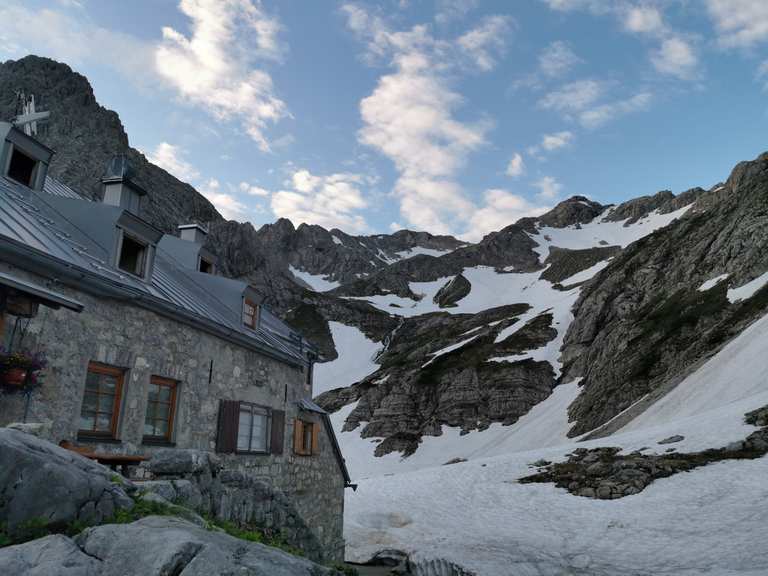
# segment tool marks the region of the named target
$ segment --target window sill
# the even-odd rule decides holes
[[[236,455],[249,456],[266,456],[270,455],[270,453],[266,451],[236,451],[235,453]]]
[[[78,432],[77,436],[77,440],[81,442],[95,443],[116,444],[122,444],[122,440],[108,436],[104,436]]]
[[[155,446],[171,447],[175,447],[177,443],[162,438],[144,437],[142,440],[142,445]]]

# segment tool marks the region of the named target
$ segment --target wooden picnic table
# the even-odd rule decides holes
[[[59,445],[64,448],[77,453],[85,457],[98,462],[120,472],[124,476],[126,476],[128,466],[135,466],[148,459],[147,457],[139,455],[99,453],[93,451],[89,448],[76,446],[63,440]]]

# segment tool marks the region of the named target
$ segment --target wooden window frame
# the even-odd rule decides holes
[[[109,432],[103,431],[78,429],[78,438],[86,438],[116,440],[117,438],[125,375],[124,369],[92,361],[88,364],[87,373],[92,373],[116,377],[116,385],[110,427]],[[82,417],[82,408],[85,397],[85,387],[81,403],[81,409],[79,417]],[[94,424],[98,421],[98,397],[101,395],[97,393],[97,409]]]
[[[237,440],[239,432],[240,405],[248,405],[252,403],[221,399],[219,403],[219,409],[215,452],[223,454],[264,456],[269,455],[282,456],[284,452],[285,436],[285,411],[257,404],[252,404],[269,412],[267,452],[243,452],[237,450]]]
[[[293,449],[295,455],[302,456],[311,456],[319,454],[319,435],[320,427],[318,423],[313,421],[296,418],[294,422]],[[308,449],[305,444],[307,427],[311,428],[311,443]]]
[[[253,410],[256,409],[264,411],[264,414],[259,414],[265,416],[265,448],[262,450],[242,450],[237,447],[237,438],[235,444],[235,453],[245,455],[260,455],[269,454],[271,445],[272,412],[271,408],[255,403],[240,401],[238,404],[237,421],[236,426],[239,435],[240,415],[244,407],[250,409],[253,418]],[[251,425],[249,443],[252,444],[253,436],[253,425]]]
[[[175,426],[176,407],[179,382],[173,379],[152,375],[150,378],[150,385],[163,386],[171,388],[171,395],[169,405],[168,431],[165,436],[148,435],[143,435],[142,439],[142,443],[153,444],[168,444],[172,443]],[[150,402],[148,392],[147,394],[147,403],[146,408],[149,409]],[[146,422],[147,411],[145,409],[144,422]],[[165,402],[155,402],[155,404],[160,403],[165,404]],[[153,422],[159,420],[154,417]]]
[[[259,305],[252,300],[248,298],[244,298],[243,303],[243,324],[253,329],[256,329],[259,323],[259,316],[260,314]],[[246,315],[246,307],[249,306],[254,309],[254,313],[252,318],[249,322]]]

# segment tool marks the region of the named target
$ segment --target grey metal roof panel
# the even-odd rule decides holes
[[[46,176],[43,191],[48,194],[74,199],[83,200],[88,200],[69,187],[49,176]]]
[[[311,400],[307,399],[301,399],[298,403],[299,408],[303,410],[320,414],[327,414],[327,412]]]
[[[300,351],[287,345],[263,330],[253,330],[242,323],[242,309],[232,301],[232,294],[242,293],[247,285],[238,281],[187,270],[164,250],[157,249],[152,277],[148,283],[116,269],[110,257],[117,221],[122,213],[121,209],[100,203],[77,200],[68,196],[36,193],[6,178],[0,177],[0,240],[4,237],[38,253],[58,260],[70,267],[83,269],[135,294],[163,303],[164,309],[176,310],[188,320],[190,314],[203,322],[212,323],[227,334],[237,334],[240,341],[249,341],[259,349],[268,349],[296,364],[306,362]]]

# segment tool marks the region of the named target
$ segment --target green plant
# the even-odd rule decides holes
[[[9,546],[13,543],[11,538],[6,532],[5,525],[0,524],[0,548],[4,547]]]
[[[49,522],[45,518],[37,517],[26,521],[18,525],[14,533],[13,541],[18,542],[24,542],[41,538],[49,535],[53,532]]]
[[[110,478],[110,482],[113,484],[120,485],[124,485],[124,480],[121,476],[117,474],[113,474]]]
[[[145,517],[154,515],[165,516],[179,516],[178,510],[171,506],[161,503],[140,499],[135,502],[133,507],[129,509],[121,509],[116,512],[108,523],[121,524],[131,523]]]

